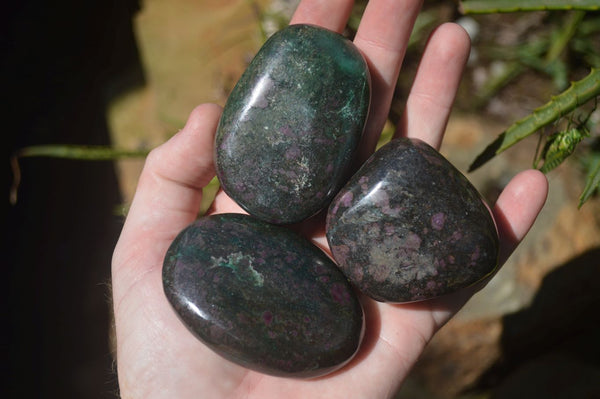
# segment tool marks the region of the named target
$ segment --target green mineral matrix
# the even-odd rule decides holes
[[[370,77],[368,67],[360,52],[351,41],[337,33],[313,25],[292,25],[273,35],[263,46],[248,67],[229,96],[218,127],[215,142],[216,172],[224,191],[251,215],[271,223],[286,224],[302,221],[324,209],[347,179],[349,168],[362,135],[370,105]]]

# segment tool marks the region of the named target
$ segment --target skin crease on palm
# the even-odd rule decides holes
[[[117,365],[121,396],[126,398],[389,398],[393,396],[430,339],[485,282],[448,296],[418,303],[399,305],[380,303],[362,297],[366,319],[366,333],[359,351],[352,361],[336,372],[316,379],[302,380],[273,377],[248,370],[222,359],[190,334],[172,310],[163,292],[161,277],[162,262],[167,249],[176,235],[197,217],[203,188],[214,175],[213,140],[221,110],[217,105],[205,104],[193,110],[185,127],[167,142],[151,152],[141,175],[134,199],[113,256],[112,279],[117,345]],[[453,101],[470,48],[468,36],[458,25],[444,24],[432,32],[395,135],[419,138],[439,149]],[[363,161],[373,150],[384,124],[410,32],[421,5],[419,0],[370,0],[354,41],[369,63],[373,83],[371,109],[359,155]],[[530,169],[515,176],[502,193],[492,208],[500,236],[502,264],[529,230],[545,201],[548,183],[541,173]],[[344,27],[352,7],[351,0],[303,0],[296,11],[291,23],[311,23],[340,32]],[[327,251],[323,225],[312,223],[295,227]],[[243,212],[221,191],[212,205],[210,213]]]

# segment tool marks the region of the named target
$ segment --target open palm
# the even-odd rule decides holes
[[[123,398],[318,398],[387,398],[392,397],[432,336],[482,285],[443,298],[406,305],[384,304],[363,297],[367,327],[362,346],[355,358],[340,370],[324,377],[310,380],[299,380],[274,377],[248,370],[222,359],[190,334],[172,310],[163,292],[161,276],[163,258],[174,237],[197,217],[203,188],[214,177],[213,140],[221,110],[217,105],[206,104],[198,107],[192,112],[185,127],[169,141],[151,152],[141,176],[134,200],[113,257],[113,295],[117,341],[117,359],[120,390]],[[419,138],[439,148],[470,46],[466,33],[457,25],[445,24],[436,29],[429,40],[409,96],[404,115],[395,135]],[[372,76],[372,104],[360,153],[363,160],[373,151],[385,121],[411,29],[421,5],[419,0],[370,0],[354,41],[367,60]],[[501,263],[503,263],[530,228],[545,200],[548,186],[543,175],[535,171],[526,171],[516,176],[503,191],[493,209],[501,240]],[[311,23],[340,32],[344,28],[352,6],[352,0],[303,0],[296,11],[291,23]],[[211,213],[243,211],[221,191],[211,207]],[[322,248],[327,249],[323,226],[300,226],[300,229]]]

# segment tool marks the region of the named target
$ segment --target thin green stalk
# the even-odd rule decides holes
[[[11,157],[10,162],[13,174],[13,182],[9,194],[9,200],[12,205],[16,204],[18,188],[20,184],[21,176],[19,162],[19,158],[38,157],[45,157],[92,161],[101,161],[114,160],[126,158],[143,158],[147,156],[150,150],[130,150],[118,149],[107,146],[86,146],[64,145],[39,145],[26,147],[19,150]]]
[[[426,35],[427,31],[432,24],[436,23],[437,16],[431,11],[424,11],[420,13],[415,21],[411,35],[407,46],[410,48],[416,44]]]
[[[596,192],[598,192],[600,184],[600,154],[596,154],[592,160],[590,165],[589,172],[586,179],[586,183],[583,191],[579,199],[578,209]]]
[[[568,85],[568,67],[559,57],[564,51],[575,34],[580,23],[585,15],[583,11],[566,14],[564,27],[555,30],[552,40],[540,40],[530,44],[522,45],[512,50],[512,57],[499,57],[503,59],[514,59],[506,67],[502,74],[489,80],[480,91],[475,107],[479,107],[485,104],[496,92],[525,71],[527,67],[535,69],[551,76],[556,87],[560,90],[564,90]],[[503,50],[492,49],[490,54],[503,55]]]
[[[579,25],[578,30],[578,34],[584,36],[585,36],[600,32],[600,17],[591,17],[593,18],[588,18]]]
[[[574,10],[593,11],[600,10],[600,5],[597,0],[464,0],[460,2],[460,11],[465,14],[499,13],[525,11],[560,10]]]
[[[546,37],[535,39],[516,46],[510,46],[488,45],[480,49],[481,53],[487,57],[499,60],[510,61],[519,61],[525,58],[539,58],[546,53],[549,46],[550,39]]]
[[[546,54],[545,61],[549,63],[558,58],[567,46],[569,42],[576,32],[579,25],[585,15],[585,11],[577,11],[570,14],[565,18],[567,19],[563,29],[559,30],[557,37],[551,43],[551,45]]]
[[[475,170],[497,155],[531,134],[557,120],[572,111],[579,106],[600,95],[600,69],[592,68],[590,74],[578,82],[573,82],[569,88],[560,94],[552,98],[549,102],[538,108],[534,112],[522,119],[516,122],[497,137],[474,161],[469,168],[469,172]]]
[[[492,97],[501,89],[507,85],[510,82],[522,74],[526,69],[524,65],[517,61],[513,61],[507,64],[506,64],[502,72],[497,75],[493,76],[483,85],[477,94],[474,107],[479,108],[483,107],[488,101]]]
[[[66,145],[37,145],[35,146],[25,147],[21,149],[15,154],[17,158],[32,157],[47,157],[80,160],[113,160],[125,158],[142,158],[147,156],[150,151],[146,149],[142,150],[131,150],[119,149],[108,146],[88,146]]]

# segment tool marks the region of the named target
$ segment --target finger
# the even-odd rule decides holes
[[[337,32],[342,32],[346,24],[352,9],[353,0],[304,0],[298,6],[291,20],[290,24],[311,24],[318,25]]]
[[[219,106],[207,104],[198,107],[192,112],[185,127],[168,141],[152,151],[146,160],[131,207],[113,256],[113,287],[116,300],[141,276],[157,266],[154,259],[162,259],[168,246],[177,233],[195,219],[200,206],[203,186],[207,184],[214,175],[213,156],[213,138],[221,111]]]
[[[520,173],[513,178],[500,195],[494,207],[493,212],[496,222],[500,239],[500,247],[499,264],[503,264],[525,236],[532,226],[537,216],[541,210],[546,200],[548,192],[548,183],[544,174],[536,170],[528,170]]]
[[[463,28],[456,24],[448,23],[440,26],[431,35],[418,68],[396,135],[418,138],[439,149],[449,116],[470,50],[470,38]]]
[[[359,160],[363,160],[371,154],[374,149],[387,117],[392,96],[413,25],[420,8],[422,1],[418,0],[401,1],[397,0],[371,0],[367,5],[355,37],[354,42],[364,55],[370,68],[372,84],[371,110],[365,129],[365,135],[360,149]]]

